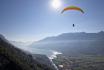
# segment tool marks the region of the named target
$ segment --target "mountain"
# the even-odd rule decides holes
[[[38,54],[32,54],[30,53],[17,48],[14,46],[7,40],[5,38],[3,35],[0,35],[0,70],[56,70],[51,62],[47,56]]]
[[[102,30],[101,32],[95,33],[87,33],[83,32],[73,33],[64,33],[60,35],[52,37],[48,37],[44,39],[37,42],[32,43],[29,47],[41,49],[55,50],[61,52],[65,55],[71,56],[74,55],[104,55],[104,50],[103,52],[104,48],[104,33]]]
[[[13,41],[9,41],[10,43],[18,48],[22,49],[23,50],[28,50],[28,47],[27,46],[31,43],[29,42],[25,42]]]
[[[19,48],[24,47],[25,47],[31,44],[31,42],[27,42],[15,41],[11,41],[9,42],[17,47],[21,47]]]
[[[15,41],[10,41],[10,43],[18,47],[25,47],[26,45],[25,44],[27,43]]]
[[[40,42],[48,42],[57,41],[61,41],[74,40],[104,40],[104,32],[102,30],[101,32],[95,33],[87,33],[83,32],[75,33],[64,33],[60,35],[53,37],[48,37],[44,39],[39,41]]]

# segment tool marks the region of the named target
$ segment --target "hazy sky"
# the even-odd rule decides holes
[[[52,5],[52,4],[54,0],[0,0],[0,33],[4,35],[5,36],[10,40],[23,41],[34,41],[39,40],[45,37],[50,36],[58,35],[58,34],[70,32],[97,32],[103,30],[104,30],[104,0],[60,0],[61,4],[61,5],[57,10],[57,4],[54,8]],[[85,14],[83,14],[77,11],[68,11],[63,14],[60,14],[61,10],[65,7],[70,5],[73,5],[81,7],[85,12]],[[76,26],[74,29],[72,26],[72,24],[75,24]]]

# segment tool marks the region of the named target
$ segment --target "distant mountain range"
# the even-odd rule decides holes
[[[84,54],[89,55],[104,55],[104,33],[102,30],[101,32],[95,33],[87,33],[83,32],[73,33],[64,33],[60,35],[52,37],[48,37],[44,39],[37,42],[32,43],[29,47],[34,47],[40,49],[55,50],[61,52],[65,55],[84,55],[82,54],[86,55]]]
[[[60,35],[52,37],[48,37],[44,39],[39,41],[40,42],[47,42],[58,41],[62,41],[75,40],[104,40],[104,32],[102,30],[101,32],[95,33],[87,33],[83,32],[73,33],[64,33]]]
[[[9,42],[18,47],[25,47],[31,44],[33,42],[27,42],[15,41],[11,41]]]

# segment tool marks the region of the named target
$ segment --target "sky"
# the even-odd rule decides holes
[[[55,3],[55,0],[0,0],[0,34],[3,34],[7,39],[15,41],[21,41],[25,42],[30,41],[37,41],[49,36],[56,36],[63,33],[74,32],[98,32],[104,30],[104,0],[57,0],[59,1]],[[66,11],[65,13],[61,14],[61,11],[64,9],[62,8],[73,5],[77,6],[81,8],[85,11],[85,14],[83,14],[77,11]],[[72,24],[74,24],[76,25],[73,29]]]

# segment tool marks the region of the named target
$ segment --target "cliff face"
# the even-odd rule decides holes
[[[10,45],[9,41],[7,41],[1,34],[0,37],[0,70],[55,70],[53,66],[50,64],[49,66],[46,61],[46,65],[45,62],[40,63],[42,62],[39,61],[39,58],[43,59],[41,57],[45,58],[43,57],[44,55],[43,56],[39,55],[39,56],[36,55],[34,56],[29,53],[27,53],[17,48],[11,44]],[[44,59],[42,60],[44,61]],[[48,58],[47,59],[48,61]]]

